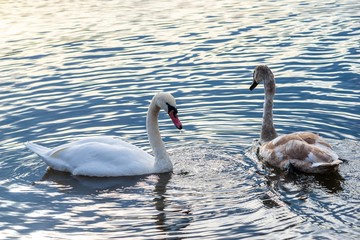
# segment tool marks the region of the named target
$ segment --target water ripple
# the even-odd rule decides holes
[[[169,1],[105,1],[68,1],[46,2],[8,1],[1,3],[0,14],[3,49],[0,64],[0,130],[1,134],[0,189],[0,233],[7,238],[52,238],[61,239],[90,237],[95,238],[199,238],[213,239],[231,236],[235,238],[311,238],[332,238],[339,235],[355,239],[359,234],[358,227],[359,183],[358,146],[360,135],[360,82],[358,2],[354,0],[328,1],[279,1],[263,2],[224,0],[214,2],[173,0]],[[49,170],[39,158],[25,150],[24,141],[35,141],[51,147],[82,137],[104,134],[116,135],[150,152],[145,126],[147,106],[154,93],[159,91],[169,91],[176,97],[180,117],[185,129],[178,134],[164,113],[160,114],[160,129],[175,165],[174,174],[144,176],[132,178],[96,179],[77,177]],[[263,89],[248,90],[252,80],[252,72],[256,64],[268,64],[276,75],[277,87],[274,109],[274,122],[279,133],[308,130],[316,132],[329,139],[342,157],[351,161],[341,166],[340,175],[330,179],[306,175],[289,178],[243,155],[259,135],[262,119]]]

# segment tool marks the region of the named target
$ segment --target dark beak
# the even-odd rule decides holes
[[[252,91],[254,89],[255,89],[258,84],[256,81],[253,81],[253,82],[249,89]]]

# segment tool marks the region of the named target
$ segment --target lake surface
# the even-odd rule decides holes
[[[360,32],[359,1],[237,1],[233,0],[215,1],[45,1],[0,1],[1,56],[0,65],[0,238],[107,239],[111,238],[144,239],[216,239],[220,238],[297,239],[358,239],[360,232]],[[151,153],[145,127],[146,111],[152,96],[158,91],[169,91],[175,96],[184,130],[178,132],[164,112],[160,116],[160,127],[163,139],[174,164],[174,173],[122,178],[96,178],[80,177],[47,169],[46,163],[24,147],[23,142],[31,141],[52,147],[86,136],[115,135]],[[326,176],[298,174],[288,176],[258,162],[252,150],[253,143],[258,138],[262,120],[263,86],[249,92],[254,66],[265,63],[273,70],[277,83],[274,114],[275,125],[279,133],[308,130],[319,133],[331,143],[340,156],[348,161],[340,166],[339,174]]]

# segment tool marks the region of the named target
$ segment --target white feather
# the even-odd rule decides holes
[[[149,107],[147,118],[147,127],[149,140],[155,156],[154,157],[139,148],[116,137],[107,136],[89,137],[50,149],[30,142],[24,145],[37,154],[52,168],[56,170],[69,172],[75,175],[81,175],[101,177],[127,176],[166,172],[172,171],[172,164],[161,139],[158,127],[158,114],[161,108],[168,110],[167,104],[171,104],[175,108],[175,101],[171,95],[167,93],[158,93],[153,99]],[[176,124],[181,128],[181,122],[176,118]]]

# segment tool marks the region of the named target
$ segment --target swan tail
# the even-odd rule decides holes
[[[313,168],[322,167],[335,167],[342,163],[342,161],[340,160],[335,160],[335,161],[328,163],[324,162],[320,162],[314,163],[312,165]]]
[[[322,162],[318,163],[313,163],[311,167],[315,173],[321,173],[334,172],[338,170],[339,166],[342,162],[343,161],[337,160],[334,161],[329,163]]]
[[[51,149],[34,143],[30,142],[26,142],[25,145],[26,147],[38,155],[44,158],[45,158],[47,154]]]
[[[48,166],[56,170],[61,171],[72,172],[68,169],[71,169],[68,164],[60,159],[56,158],[53,158],[51,155],[51,151],[52,149],[46,147],[30,142],[26,142],[25,145],[26,147],[41,157]]]
[[[287,164],[284,164],[284,169],[288,170],[297,170],[302,172],[311,173],[329,173],[334,172],[338,170],[339,166],[342,162],[343,161],[338,160],[338,159],[331,162],[317,162],[309,163],[311,162],[295,159],[290,159]],[[291,168],[289,169],[289,167],[293,167]]]

